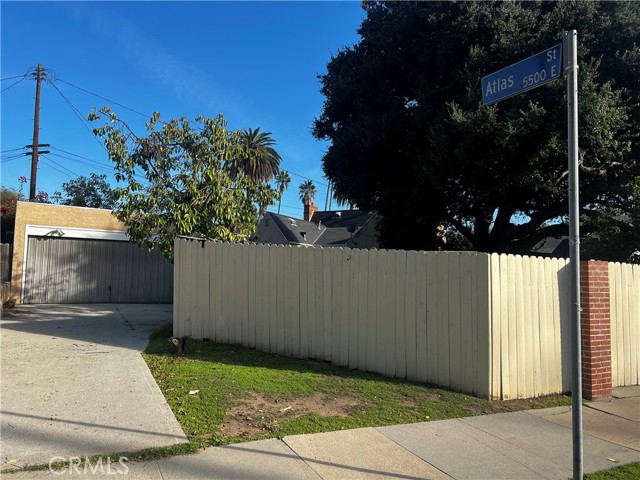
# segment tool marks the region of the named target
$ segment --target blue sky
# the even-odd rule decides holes
[[[1,2],[1,78],[20,76],[41,63],[51,76],[60,92],[46,82],[42,87],[40,143],[51,143],[51,152],[39,161],[37,187],[51,194],[75,176],[111,172],[111,164],[104,149],[72,110],[77,109],[85,119],[92,106],[111,105],[120,116],[143,134],[144,117],[76,88],[81,88],[143,113],[161,112],[163,118],[224,115],[231,129],[256,128],[272,132],[283,160],[281,167],[291,172],[292,182],[282,201],[282,214],[302,216],[302,207],[297,191],[303,176],[315,180],[318,191],[315,203],[324,208],[327,181],[322,176],[321,158],[328,145],[314,139],[311,133],[312,119],[320,114],[323,102],[317,75],[326,72],[326,64],[339,49],[358,42],[357,29],[365,15],[357,2]],[[1,114],[2,185],[17,188],[19,176],[30,177],[30,157],[14,155],[24,146],[32,143],[35,88],[35,81],[29,78],[13,86],[18,79],[2,81]]]

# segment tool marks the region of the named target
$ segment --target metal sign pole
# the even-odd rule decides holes
[[[570,271],[571,336],[572,354],[571,366],[572,372],[572,422],[573,444],[573,480],[583,480],[583,451],[582,392],[580,299],[579,208],[578,149],[578,99],[577,30],[565,31],[564,46],[564,54],[560,55],[562,50],[560,44],[518,62],[486,76],[481,79],[483,105],[489,105],[531,89],[542,85],[560,77],[561,57],[563,57],[567,82],[569,201]]]
[[[578,155],[578,97],[577,30],[565,31],[567,88],[568,120],[568,159],[569,181],[569,229],[570,251],[571,301],[572,372],[572,422],[573,444],[573,480],[583,480],[583,437],[581,359],[580,270],[579,226],[579,188]]]

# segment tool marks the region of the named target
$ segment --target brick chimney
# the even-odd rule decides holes
[[[313,215],[317,210],[318,212],[318,208],[309,197],[305,197],[303,201],[304,207],[304,217],[303,217],[305,221],[310,221]]]

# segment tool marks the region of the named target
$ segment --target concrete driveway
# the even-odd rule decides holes
[[[172,305],[119,305],[24,305],[7,312],[0,323],[1,369],[0,379],[1,469],[49,462],[51,458],[115,453],[186,442],[186,437],[139,353],[146,347],[150,331],[171,321]]]

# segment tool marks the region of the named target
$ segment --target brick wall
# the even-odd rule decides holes
[[[603,400],[611,398],[612,390],[610,313],[610,299],[608,263],[603,261],[582,261],[581,266],[581,274],[580,287],[581,295],[582,375],[583,397],[589,400]]]

